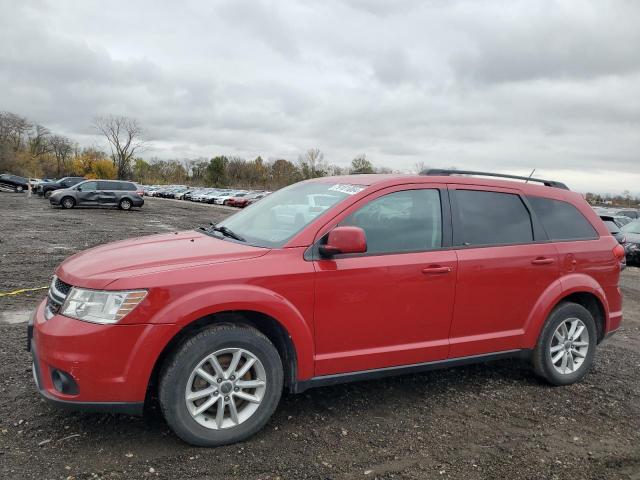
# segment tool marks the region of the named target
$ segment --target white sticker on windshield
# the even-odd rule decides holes
[[[337,184],[327,189],[330,191],[334,191],[344,193],[349,195],[353,195],[359,193],[367,187],[361,185],[345,184]]]

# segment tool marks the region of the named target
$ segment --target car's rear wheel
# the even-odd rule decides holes
[[[75,200],[71,197],[64,197],[60,202],[61,206],[65,209],[70,209],[74,207],[75,205]]]
[[[119,203],[119,205],[118,205],[121,210],[130,210],[132,206],[132,202],[128,199],[122,199]]]
[[[567,302],[560,305],[551,313],[544,326],[533,356],[533,363],[536,373],[554,385],[566,385],[574,383],[582,379],[588,372],[593,362],[597,340],[597,332],[594,318],[587,309],[576,303]]]
[[[268,338],[252,327],[242,325],[222,324],[207,328],[183,343],[169,359],[161,375],[159,390],[160,405],[167,422],[175,433],[186,442],[199,446],[215,446],[229,444],[246,439],[261,429],[267,422],[275,410],[281,395],[283,383],[283,368],[278,352]]]
[[[25,187],[20,186],[16,186],[15,189],[16,192],[19,193],[23,192],[24,188]]]

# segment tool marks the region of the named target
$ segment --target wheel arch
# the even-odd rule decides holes
[[[147,383],[147,398],[155,393],[162,370],[167,360],[176,349],[187,339],[212,325],[221,324],[234,324],[251,326],[262,333],[273,343],[279,354],[283,365],[284,377],[284,387],[293,389],[297,381],[298,363],[298,354],[290,334],[282,323],[271,316],[259,311],[258,310],[224,310],[204,316],[185,324],[180,330],[176,332],[164,347],[156,359]]]
[[[594,318],[598,332],[598,343],[603,339],[607,331],[608,319],[608,305],[604,291],[600,285],[591,277],[583,274],[572,274],[559,279],[548,287],[543,293],[534,307],[525,327],[525,342],[527,348],[532,348],[536,345],[543,327],[550,314],[562,303],[571,302],[581,305],[587,309]]]

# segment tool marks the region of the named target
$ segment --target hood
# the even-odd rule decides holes
[[[116,242],[89,249],[68,258],[56,270],[56,275],[71,285],[96,289],[104,288],[117,279],[139,276],[185,268],[236,261],[262,256],[270,250],[224,240],[220,240],[194,230],[174,233],[154,235]]]

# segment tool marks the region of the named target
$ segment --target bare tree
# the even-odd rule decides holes
[[[298,156],[298,162],[303,178],[307,179],[325,176],[327,175],[328,167],[327,163],[324,160],[324,155],[319,148],[313,148],[308,150],[302,155]]]
[[[32,127],[32,124],[25,118],[10,112],[0,112],[0,144],[10,146],[15,151],[19,150],[23,144],[23,139]]]
[[[414,171],[416,174],[420,174],[421,173],[428,168],[425,163],[424,161],[417,161],[414,165]]]
[[[131,171],[131,163],[135,153],[143,148],[145,143],[142,137],[143,131],[137,120],[123,116],[110,116],[106,117],[100,117],[95,120],[94,127],[100,133],[105,136],[110,145],[114,164],[117,168],[118,178],[129,178]]]
[[[52,151],[55,157],[57,166],[57,177],[60,177],[63,169],[67,174],[67,163],[71,156],[74,150],[74,145],[70,139],[61,135],[55,135],[50,138],[49,143],[51,145]]]
[[[49,141],[51,133],[49,129],[41,125],[35,125],[35,128],[29,137],[28,141],[30,153],[33,159],[52,151],[52,147]]]

